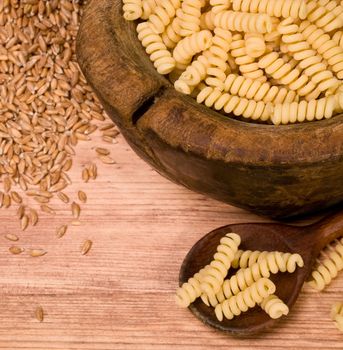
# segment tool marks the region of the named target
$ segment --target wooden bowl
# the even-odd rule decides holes
[[[276,218],[283,218],[313,212],[341,202],[343,198],[343,115],[328,120],[289,126],[278,126],[255,124],[229,118],[195,102],[192,98],[176,92],[167,79],[157,73],[137,38],[135,23],[125,21],[122,16],[120,0],[93,0],[86,6],[77,41],[78,60],[83,72],[108,114],[117,125],[132,148],[160,173],[175,182],[219,200],[264,215]]]

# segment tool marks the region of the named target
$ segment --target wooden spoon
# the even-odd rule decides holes
[[[343,235],[343,210],[314,224],[303,227],[298,227],[277,223],[235,224],[222,227],[210,232],[194,245],[185,258],[181,267],[179,279],[180,285],[185,282],[198,271],[211,261],[221,238],[227,233],[234,232],[240,235],[242,242],[239,249],[248,250],[260,250],[299,253],[304,261],[304,267],[296,269],[295,273],[279,273],[270,277],[276,285],[276,294],[291,308],[295,302],[304,283],[311,271],[316,258],[322,249],[331,241]],[[247,334],[257,332],[272,326],[276,320],[270,318],[260,307],[256,307],[230,320],[225,319],[221,322],[217,320],[213,308],[206,306],[199,298],[189,307],[193,314],[205,323],[222,331],[239,334]]]

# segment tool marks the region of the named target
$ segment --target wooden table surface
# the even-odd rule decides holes
[[[57,212],[57,216],[41,215],[38,226],[21,233],[18,221],[14,218],[15,208],[0,211],[0,349],[28,349],[33,350],[80,349],[215,349],[343,349],[343,336],[329,319],[330,306],[334,301],[343,300],[343,273],[339,276],[325,292],[317,293],[305,287],[289,317],[281,320],[275,328],[269,332],[245,338],[235,338],[218,332],[205,326],[187,310],[178,308],[173,299],[177,285],[179,269],[184,257],[193,244],[208,231],[225,224],[251,221],[265,220],[239,209],[212,200],[171,183],[158,174],[136,156],[120,135],[117,144],[110,145],[112,155],[118,163],[114,165],[104,165],[97,161],[99,176],[95,182],[83,183],[80,176],[82,165],[95,158],[94,147],[100,141],[86,142],[77,147],[76,164],[70,172],[73,183],[66,192],[76,199],[76,192],[81,189],[88,194],[88,202],[82,206],[81,225],[70,227],[64,238],[58,240],[55,235],[56,227],[71,220],[69,207],[56,200],[52,203]],[[19,244],[25,248],[36,247],[49,251],[44,257],[34,258],[25,253],[15,256],[8,253],[9,243],[2,236],[9,232],[20,235]],[[86,239],[93,240],[93,247],[85,257],[80,254],[80,245]],[[38,304],[43,307],[45,314],[44,322],[39,323],[33,314]]]

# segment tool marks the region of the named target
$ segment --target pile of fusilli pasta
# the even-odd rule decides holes
[[[318,259],[315,267],[311,274],[310,280],[306,283],[316,290],[320,291],[324,290],[325,287],[330,284],[333,279],[337,277],[338,273],[343,269],[343,237],[330,243],[321,253]],[[337,328],[343,332],[343,302],[333,305],[331,314],[332,318],[335,322]]]
[[[137,26],[138,37],[158,72],[162,74],[168,74],[177,91],[194,96],[198,102],[230,115],[272,123],[276,125],[308,121],[313,121],[331,117],[343,111],[343,7],[340,1],[332,0],[171,0],[123,0],[123,8],[124,18],[128,20],[142,20]]]
[[[254,251],[244,251],[238,249],[241,242],[240,236],[234,233],[229,233],[222,238],[212,261],[192,277],[177,290],[176,295],[177,304],[183,307],[187,307],[200,297],[206,305],[214,307],[214,311],[217,318],[221,321],[225,318],[230,319],[258,305],[272,318],[276,319],[288,314],[289,310],[287,305],[274,294],[276,290],[276,286],[269,278],[271,274],[275,274],[279,272],[286,272],[293,273],[297,267],[303,267],[304,263],[302,257],[298,254],[284,253],[280,252]],[[226,278],[230,268],[238,269],[236,273],[231,278]]]

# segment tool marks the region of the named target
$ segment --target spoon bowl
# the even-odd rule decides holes
[[[227,233],[234,232],[240,235],[241,241],[239,249],[246,250],[275,251],[297,253],[303,257],[304,267],[296,269],[294,273],[285,273],[271,274],[270,278],[276,285],[276,294],[290,309],[296,301],[304,282],[310,274],[314,262],[320,251],[331,241],[343,234],[343,212],[321,220],[319,223],[303,227],[280,224],[237,224],[225,226],[210,232],[197,242],[188,253],[181,267],[179,281],[181,285],[211,261],[221,238]],[[199,298],[189,307],[193,314],[206,324],[225,332],[240,334],[251,334],[272,327],[277,320],[271,318],[258,306],[230,320],[226,319],[222,321],[217,320],[213,308],[206,306]],[[230,268],[228,275],[229,278],[238,271]]]

